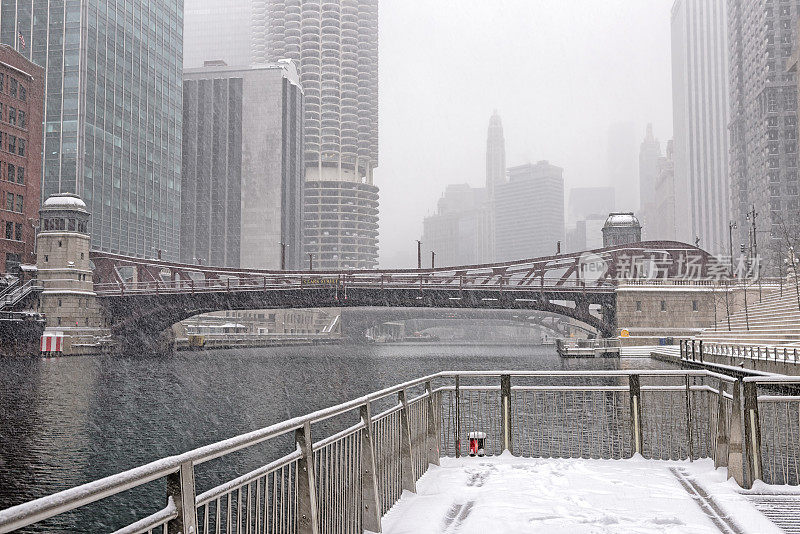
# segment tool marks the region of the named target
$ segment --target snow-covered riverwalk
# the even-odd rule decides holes
[[[518,458],[506,453],[500,457],[443,459],[441,467],[433,467],[417,482],[417,494],[406,492],[398,503],[383,517],[383,530],[385,534],[462,533],[485,533],[494,534],[544,532],[553,534],[580,533],[755,533],[764,534],[782,531],[754,507],[752,497],[745,496],[732,480],[725,481],[725,469],[714,470],[712,461],[679,462],[651,461],[638,458],[627,460],[543,459]]]

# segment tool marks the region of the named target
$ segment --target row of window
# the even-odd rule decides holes
[[[0,161],[0,180],[21,184],[25,184],[25,169],[24,167]]]
[[[25,156],[25,151],[26,143],[25,139],[19,138],[18,137],[4,132],[0,132],[0,149],[4,149],[9,152],[21,156]]]
[[[15,211],[21,213],[23,212],[23,195],[7,192],[5,196],[6,198],[5,209],[8,211]]]
[[[10,240],[18,241],[22,241],[22,223],[15,223],[11,221],[5,221],[5,239]]]
[[[0,102],[0,120],[23,129],[26,127],[26,115],[25,111],[21,110]]]
[[[49,218],[42,220],[42,229],[45,231],[75,231],[83,233],[88,233],[87,228],[87,222],[82,220],[77,220],[73,218],[66,219],[62,218]]]
[[[0,73],[0,93],[8,92],[12,97],[15,97],[24,102],[27,97],[27,89],[21,84],[13,76]]]

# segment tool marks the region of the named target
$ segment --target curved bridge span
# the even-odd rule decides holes
[[[109,315],[114,333],[148,335],[159,332],[179,321],[201,313],[222,310],[329,307],[372,307],[376,306],[446,308],[520,309],[551,312],[578,320],[606,335],[613,335],[616,328],[616,284],[620,278],[706,278],[717,261],[705,251],[684,243],[668,241],[650,241],[583,252],[491,264],[420,269],[325,271],[279,271],[212,267],[122,256],[94,250],[90,255],[94,268],[94,289]]]

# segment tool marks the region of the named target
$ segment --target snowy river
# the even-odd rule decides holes
[[[626,360],[573,360],[562,362],[551,347],[408,345],[285,347],[181,353],[169,358],[76,357],[55,359],[21,358],[3,361],[0,376],[0,509],[168,456],[340,402],[406,380],[443,370],[535,369],[662,368],[666,365],[646,359]],[[163,482],[156,482],[94,507],[91,525],[65,517],[48,529],[87,532],[105,530],[122,519],[140,517],[163,505]],[[258,450],[235,454],[224,467],[217,463],[198,474],[198,491],[217,481],[219,471],[247,469],[259,461]]]

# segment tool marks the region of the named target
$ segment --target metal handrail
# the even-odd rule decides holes
[[[716,379],[721,383],[737,382],[734,378],[707,370],[595,370],[591,371],[482,371],[440,372],[392,386],[349,401],[183,453],[165,458],[113,475],[0,511],[0,533],[8,532],[49,518],[164,477],[183,472],[187,465],[191,469],[200,464],[294,431],[302,433],[304,428],[342,414],[365,408],[369,413],[369,404],[399,393],[402,401],[381,413],[370,417],[373,423],[400,412],[401,421],[408,419],[407,407],[428,404],[428,418],[433,416],[433,403],[448,387],[432,389],[430,385],[434,379],[456,378],[456,391],[462,378],[501,378],[500,396],[507,396],[513,392],[535,392],[535,386],[510,386],[510,377],[629,378],[629,386],[609,386],[616,390],[629,392],[639,398],[639,377],[679,377],[687,381],[684,388],[661,389],[665,391],[708,391],[713,394],[713,389],[688,384],[690,378]],[[363,420],[334,435],[313,444],[309,442],[306,453],[299,448],[273,462],[220,485],[199,495],[192,495],[191,506],[198,507],[247,484],[278,468],[297,462],[339,440],[368,430]],[[171,511],[165,509],[134,524],[161,524],[174,518]],[[406,389],[426,385],[426,391],[417,397],[405,399]],[[495,386],[465,386],[459,388],[465,392],[475,389],[499,389]],[[660,386],[643,386],[642,391],[652,390]],[[597,391],[596,386],[582,386],[588,391]],[[135,532],[130,525],[123,532]]]
[[[182,464],[189,462],[197,465],[257,444],[301,428],[307,424],[316,423],[355,409],[367,403],[376,401],[405,389],[422,384],[436,378],[437,374],[399,384],[359,398],[303,416],[294,418],[251,432],[208,445],[177,455],[164,458],[124,472],[113,475],[0,511],[0,534],[8,532],[49,518],[178,472]]]

